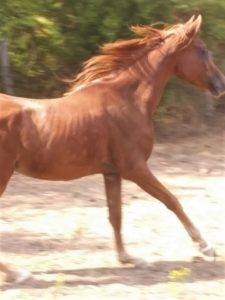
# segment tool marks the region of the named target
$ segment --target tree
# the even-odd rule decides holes
[[[0,17],[1,21],[0,32],[0,39],[6,38],[8,42],[10,61],[15,84],[15,94],[30,97],[54,97],[60,95],[67,88],[63,79],[72,77],[79,69],[82,62],[96,52],[98,45],[108,41],[113,41],[119,38],[131,38],[129,26],[133,24],[149,24],[159,21],[170,23],[184,22],[193,14],[202,13],[204,21],[202,35],[214,53],[217,62],[225,68],[225,62],[224,57],[225,41],[224,37],[225,27],[224,17],[225,13],[225,2],[221,0],[194,0],[187,2],[179,0],[158,0],[154,1],[144,0],[131,0],[127,1],[121,0],[84,0],[80,1],[74,0],[41,0],[37,1],[21,0],[2,1],[0,8]],[[166,104],[178,98],[180,88],[180,84],[172,82],[168,87],[164,103]],[[193,98],[197,93],[185,87],[184,98]]]

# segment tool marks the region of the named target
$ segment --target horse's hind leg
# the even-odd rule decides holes
[[[113,228],[115,238],[115,242],[118,255],[119,261],[123,263],[129,263],[134,262],[134,261],[131,256],[129,256],[125,250],[123,243],[121,232],[121,218],[122,220],[121,211],[121,178],[119,175],[115,174],[112,174],[108,175],[104,175],[105,188],[108,207],[109,209],[109,220]]]
[[[0,148],[0,196],[2,195],[7,185],[9,180],[13,173],[14,169],[14,163],[15,161],[10,154],[7,153]]]
[[[0,196],[2,195],[12,174],[13,174],[14,168],[14,160],[10,157],[11,156],[0,149]],[[1,261],[0,262],[0,272],[4,273],[6,276],[6,281],[11,282],[21,282],[28,278],[29,276],[29,272],[25,270],[15,270],[7,264]]]
[[[9,159],[9,155],[8,155],[3,151],[0,148],[0,196],[2,195],[12,174],[13,172],[13,162]],[[4,273],[6,276],[6,280],[8,281],[12,281],[16,280],[16,273],[6,264],[2,262],[0,262],[0,272]]]
[[[183,225],[186,230],[193,241],[197,243],[201,252],[206,255],[211,256],[215,256],[215,252],[213,248],[209,247],[207,243],[202,237],[198,229],[194,225],[184,211],[182,207],[174,195],[171,194],[157,179],[150,171],[145,163],[139,164],[137,168],[132,168],[132,172],[128,172],[128,176],[124,176],[128,179],[131,180],[140,186],[144,190],[151,195],[166,205],[167,208],[174,212]]]

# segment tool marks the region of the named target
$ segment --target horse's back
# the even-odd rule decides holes
[[[8,116],[19,111],[21,108],[21,104],[18,102],[13,100],[13,97],[5,94],[0,94],[0,118],[2,118],[6,116]]]

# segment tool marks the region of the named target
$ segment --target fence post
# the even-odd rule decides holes
[[[12,76],[10,71],[10,67],[8,53],[8,47],[7,42],[5,39],[0,41],[0,70],[3,86],[2,84],[4,91],[8,94],[14,94],[13,87],[13,83]]]

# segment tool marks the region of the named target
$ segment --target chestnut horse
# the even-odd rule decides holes
[[[71,90],[61,98],[41,100],[26,99],[2,94],[0,100],[0,190],[2,194],[10,178],[15,170],[25,175],[41,179],[54,180],[70,180],[97,173],[103,174],[109,213],[109,219],[113,227],[117,252],[120,261],[124,263],[132,262],[132,258],[126,252],[123,243],[121,233],[121,180],[126,179],[134,182],[149,194],[165,204],[178,218],[181,222],[193,241],[198,244],[200,251],[209,256],[214,255],[214,251],[203,238],[200,233],[183,210],[176,197],[167,190],[152,173],[148,166],[147,161],[151,153],[153,144],[153,132],[152,117],[157,107],[166,84],[170,77],[174,75],[204,90],[210,91],[213,95],[218,96],[225,92],[225,77],[214,63],[210,54],[205,45],[198,36],[202,19],[200,15],[198,18],[192,17],[188,22],[163,29],[156,29],[150,26],[135,26],[131,28],[138,37],[134,39],[118,41],[104,45],[100,50],[99,54],[88,60],[84,65],[82,70],[73,81]]]

